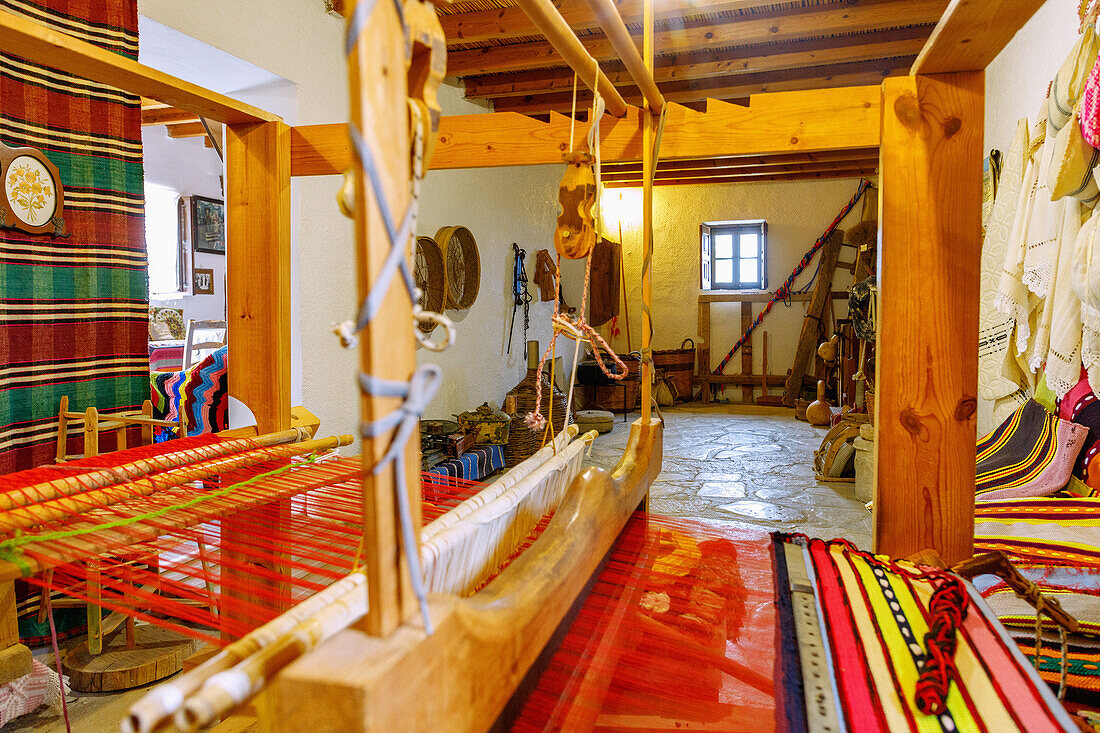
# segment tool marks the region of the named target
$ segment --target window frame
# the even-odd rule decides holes
[[[175,241],[174,251],[175,289],[165,292],[154,290],[151,276],[149,280],[149,299],[160,301],[176,299],[191,295],[190,272],[190,252],[188,232],[186,228],[186,220],[189,207],[189,197],[171,187],[146,182],[146,187],[154,187],[172,194],[173,198]],[[148,259],[148,228],[146,228],[146,250]],[[146,216],[146,227],[148,227],[148,216]],[[148,206],[148,194],[145,200]]]
[[[729,221],[707,222],[700,224],[700,285],[702,290],[716,290],[729,291],[768,290],[767,261],[767,221],[762,219]],[[739,243],[741,233],[752,232],[759,234],[759,249],[756,258],[759,277],[754,282],[742,283],[739,278],[740,262],[751,258],[740,258]],[[733,258],[720,258],[733,261],[735,279],[733,282],[720,282],[716,280],[717,264],[715,238],[723,234],[730,234],[733,238],[734,254]]]

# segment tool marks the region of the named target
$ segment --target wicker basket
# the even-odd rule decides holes
[[[693,395],[694,375],[696,356],[695,345],[692,339],[688,338],[683,341],[680,349],[675,349],[654,351],[652,355],[655,369],[660,370],[675,383],[677,391],[677,401],[683,402],[690,401]],[[690,343],[690,348],[685,347]]]
[[[591,401],[602,409],[614,412],[630,412],[637,409],[640,394],[641,378],[641,363],[640,356],[636,354],[625,355],[621,354],[619,356],[627,366],[627,376],[622,380],[606,385],[598,385],[593,387]],[[609,366],[614,372],[615,366],[612,362]]]
[[[550,380],[544,371],[540,374],[538,370],[529,368],[526,377],[507,393],[509,397],[514,397],[516,411],[511,420],[508,442],[505,447],[505,460],[508,467],[513,467],[538,451],[543,445],[544,430],[532,431],[525,422],[525,417],[535,409],[536,399],[536,379],[542,378],[542,415],[553,423],[553,435],[557,435],[565,426],[567,396],[555,385],[551,391]]]

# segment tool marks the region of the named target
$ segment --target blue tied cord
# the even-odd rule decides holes
[[[390,462],[394,465],[396,496],[401,528],[402,540],[409,566],[412,586],[419,603],[427,634],[433,634],[419,560],[419,552],[412,525],[405,471],[405,445],[419,427],[419,421],[442,381],[442,370],[434,364],[423,364],[414,372],[409,382],[385,379],[365,374],[359,374],[359,384],[364,393],[378,397],[396,397],[405,399],[402,405],[379,420],[361,423],[361,435],[365,438],[375,438],[396,428],[388,449],[375,465],[372,472],[378,476]]]
[[[442,371],[438,366],[426,364],[419,367],[408,382],[386,379],[362,373],[358,375],[360,389],[371,396],[403,398],[402,405],[381,419],[360,424],[362,438],[373,438],[395,429],[389,448],[371,471],[377,476],[389,463],[394,465],[396,501],[403,545],[413,590],[417,598],[427,635],[433,633],[411,516],[405,474],[405,446],[418,427],[419,420],[438,388],[442,378]],[[374,283],[360,308],[355,326],[355,333],[364,330],[377,314],[396,272],[400,271],[411,303],[416,306],[416,285],[407,261],[405,249],[410,240],[415,219],[416,200],[411,201],[398,227],[388,203],[371,146],[354,124],[349,124],[349,133],[354,151],[367,175],[390,242],[390,250]],[[357,4],[347,27],[346,54],[354,51],[360,34],[369,21],[378,0],[365,0]],[[400,22],[405,27],[403,8],[400,0],[393,0]],[[406,32],[406,51],[409,43]]]

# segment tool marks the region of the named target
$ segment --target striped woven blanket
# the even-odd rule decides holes
[[[92,405],[104,411],[139,408],[147,393],[147,270],[144,240],[142,151],[138,97],[0,52],[0,138],[6,145],[38,147],[58,168],[65,191],[64,215],[68,238],[28,234],[0,228],[0,472],[10,472],[49,461],[53,454],[60,397],[68,394],[72,410],[82,411]],[[132,0],[0,0],[0,7],[134,60],[138,50],[136,1]]]
[[[1088,435],[1088,428],[1059,418],[1034,400],[1028,400],[995,430],[977,443],[976,491],[980,500],[1050,495],[1064,488],[1070,480],[1074,465]]]
[[[1077,729],[1050,690],[1039,679],[972,585],[959,581],[961,620],[954,635],[956,645],[944,709],[937,713],[922,713],[915,700],[918,678],[930,655],[927,637],[934,616],[930,601],[940,581],[909,565],[871,556],[840,540],[826,541],[779,535],[776,543],[777,589],[782,589],[789,571],[787,543],[797,546],[816,601],[817,618],[812,622],[823,642],[823,663],[816,667],[831,701],[805,694],[814,686],[801,675],[785,675],[788,691],[784,698],[788,707],[805,702],[811,729],[875,731],[1065,731]],[[796,629],[802,645],[805,625],[794,622],[795,608],[779,591],[782,634],[789,635]],[[835,715],[834,727],[814,727],[825,715]],[[791,729],[800,729],[797,710],[786,716],[796,722]],[[804,690],[791,690],[790,680],[799,680]],[[808,666],[793,659],[784,669],[796,664],[803,670]],[[801,585],[794,582],[789,597],[793,597]]]

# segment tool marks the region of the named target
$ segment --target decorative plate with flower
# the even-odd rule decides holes
[[[56,166],[39,150],[32,148],[11,148],[0,143],[0,178],[4,184],[0,188],[0,226],[16,228],[32,234],[51,234],[55,236],[65,236],[63,219],[64,193]]]
[[[13,213],[20,220],[31,226],[43,226],[50,222],[56,210],[57,194],[53,179],[46,167],[37,159],[27,155],[15,157],[8,167],[4,181],[6,194]]]

